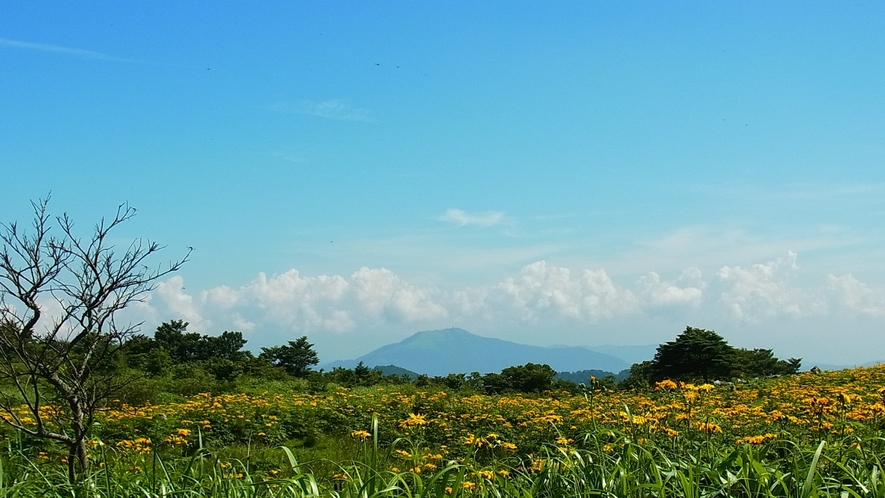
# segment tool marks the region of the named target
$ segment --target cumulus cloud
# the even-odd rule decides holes
[[[796,317],[823,314],[827,311],[826,303],[817,296],[791,283],[791,276],[799,270],[796,253],[788,252],[786,256],[764,264],[754,264],[747,268],[736,266],[724,266],[716,274],[717,278],[728,287],[721,295],[719,300],[735,318],[752,322],[768,317],[783,315]]]
[[[584,270],[574,275],[568,268],[552,266],[542,260],[524,267],[518,277],[509,278],[491,288],[485,299],[484,313],[489,316],[515,316],[524,321],[536,321],[542,317],[562,317],[594,322],[600,319],[631,311],[636,308],[637,300],[631,291],[618,288],[604,270]]]
[[[505,220],[505,213],[489,211],[485,212],[471,213],[466,212],[459,209],[450,208],[437,219],[458,224],[462,226],[472,225],[475,226],[487,227],[502,224]]]
[[[594,324],[629,324],[652,318],[692,324],[697,319],[740,326],[800,319],[813,320],[839,312],[839,316],[885,317],[885,290],[872,287],[850,275],[830,276],[816,285],[799,286],[796,282],[800,270],[795,252],[770,261],[746,266],[724,266],[708,276],[693,266],[671,280],[651,271],[628,287],[612,278],[604,269],[572,269],[540,261],[524,266],[516,274],[486,285],[451,289],[413,283],[389,269],[363,267],[348,275],[307,276],[294,269],[277,275],[261,274],[240,287],[220,286],[191,295],[186,293],[181,275],[162,282],[141,307],[157,323],[174,318],[185,319],[198,331],[213,333],[232,329],[256,333],[270,330],[289,335],[325,333],[334,335],[374,330],[418,330],[455,325],[470,327],[485,326],[498,328],[553,325],[579,328]]]
[[[195,300],[193,296],[189,295],[184,292],[184,279],[179,275],[175,275],[165,281],[159,283],[153,293],[147,297],[145,304],[149,306],[155,298],[161,302],[164,309],[177,319],[183,319],[198,329],[207,330],[212,326],[211,320],[205,318],[201,312],[201,303]]]
[[[298,331],[344,332],[362,328],[375,328],[395,324],[412,324],[418,327],[453,320],[486,320],[533,323],[543,319],[591,322],[638,310],[639,301],[632,291],[617,286],[604,270],[584,270],[576,272],[540,261],[523,267],[518,275],[486,287],[444,290],[437,287],[414,285],[385,268],[362,268],[347,277],[338,275],[304,276],[294,269],[273,277],[262,274],[252,281],[238,288],[220,286],[193,296],[183,293],[183,279],[177,275],[159,285],[148,304],[157,316],[161,311],[186,320],[200,329],[213,325],[207,316],[245,331],[256,330],[262,324]]]
[[[699,306],[704,296],[704,291],[707,287],[707,283],[703,279],[702,272],[697,268],[693,267],[685,270],[676,281],[671,282],[663,281],[660,275],[654,272],[650,272],[640,279],[641,295],[644,304],[652,308],[677,307],[687,306],[692,307]]]
[[[368,109],[354,107],[344,100],[340,99],[331,99],[319,102],[310,100],[292,100],[278,101],[273,103],[268,106],[269,110],[280,112],[311,115],[328,119],[348,121],[372,121],[372,116]]]
[[[827,275],[827,291],[834,301],[835,305],[847,310],[874,317],[885,317],[885,292],[881,289],[876,289],[860,281],[851,274],[841,276]]]
[[[447,310],[439,296],[432,289],[419,287],[405,282],[388,269],[371,269],[363,267],[351,276],[355,292],[355,298],[365,316],[377,321],[383,318],[388,320],[405,322],[409,323],[434,320],[447,317]]]

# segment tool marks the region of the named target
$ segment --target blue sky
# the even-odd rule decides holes
[[[421,330],[458,326],[483,335],[542,345],[656,344],[673,338],[687,325],[714,329],[736,346],[773,348],[779,356],[802,356],[809,362],[854,364],[885,358],[885,5],[877,2],[556,2],[285,2],[247,3],[96,2],[72,8],[64,2],[8,2],[0,6],[0,157],[4,183],[0,214],[3,222],[28,220],[30,200],[52,194],[52,209],[71,213],[85,229],[126,201],[140,213],[117,233],[121,242],[142,236],[168,246],[162,256],[172,259],[195,247],[189,264],[128,313],[149,331],[163,320],[185,319],[202,334],[241,329],[254,349],[307,335],[325,361],[353,357]]]

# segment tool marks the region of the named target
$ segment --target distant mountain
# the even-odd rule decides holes
[[[631,345],[623,346],[603,345],[601,346],[593,346],[587,348],[596,352],[610,355],[622,359],[631,365],[640,362],[653,359],[656,353],[658,345]]]
[[[611,372],[617,372],[630,367],[629,363],[612,355],[596,352],[584,347],[541,347],[525,345],[503,340],[478,336],[462,329],[452,328],[441,330],[419,332],[398,343],[386,345],[354,360],[334,362],[321,366],[326,369],[337,367],[351,368],[361,362],[367,366],[394,365],[408,370],[433,376],[454,373],[485,373],[498,372],[507,367],[531,363],[548,364],[556,371],[601,370]]]

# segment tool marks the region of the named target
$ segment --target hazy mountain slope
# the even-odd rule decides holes
[[[431,375],[445,375],[449,373],[498,372],[509,366],[522,365],[529,362],[547,364],[557,371],[603,370],[617,373],[631,365],[622,359],[585,348],[560,346],[547,348],[519,344],[503,340],[478,336],[461,329],[454,328],[441,330],[419,332],[398,343],[386,345],[354,360],[334,362],[323,366],[328,369],[338,366],[350,368],[361,362],[370,367],[381,365],[395,365],[416,372]]]

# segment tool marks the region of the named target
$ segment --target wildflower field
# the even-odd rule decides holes
[[[9,432],[2,433],[8,450],[2,461],[0,496],[172,496],[776,496],[885,496],[881,465],[885,449],[885,366],[716,385],[661,382],[647,391],[605,390],[591,378],[580,393],[548,392],[538,395],[483,395],[422,388],[410,385],[349,389],[333,387],[313,395],[269,383],[249,393],[217,395],[201,394],[171,403],[134,406],[118,403],[104,410],[90,442],[93,463],[85,489],[65,489],[62,461],[64,452]]]

